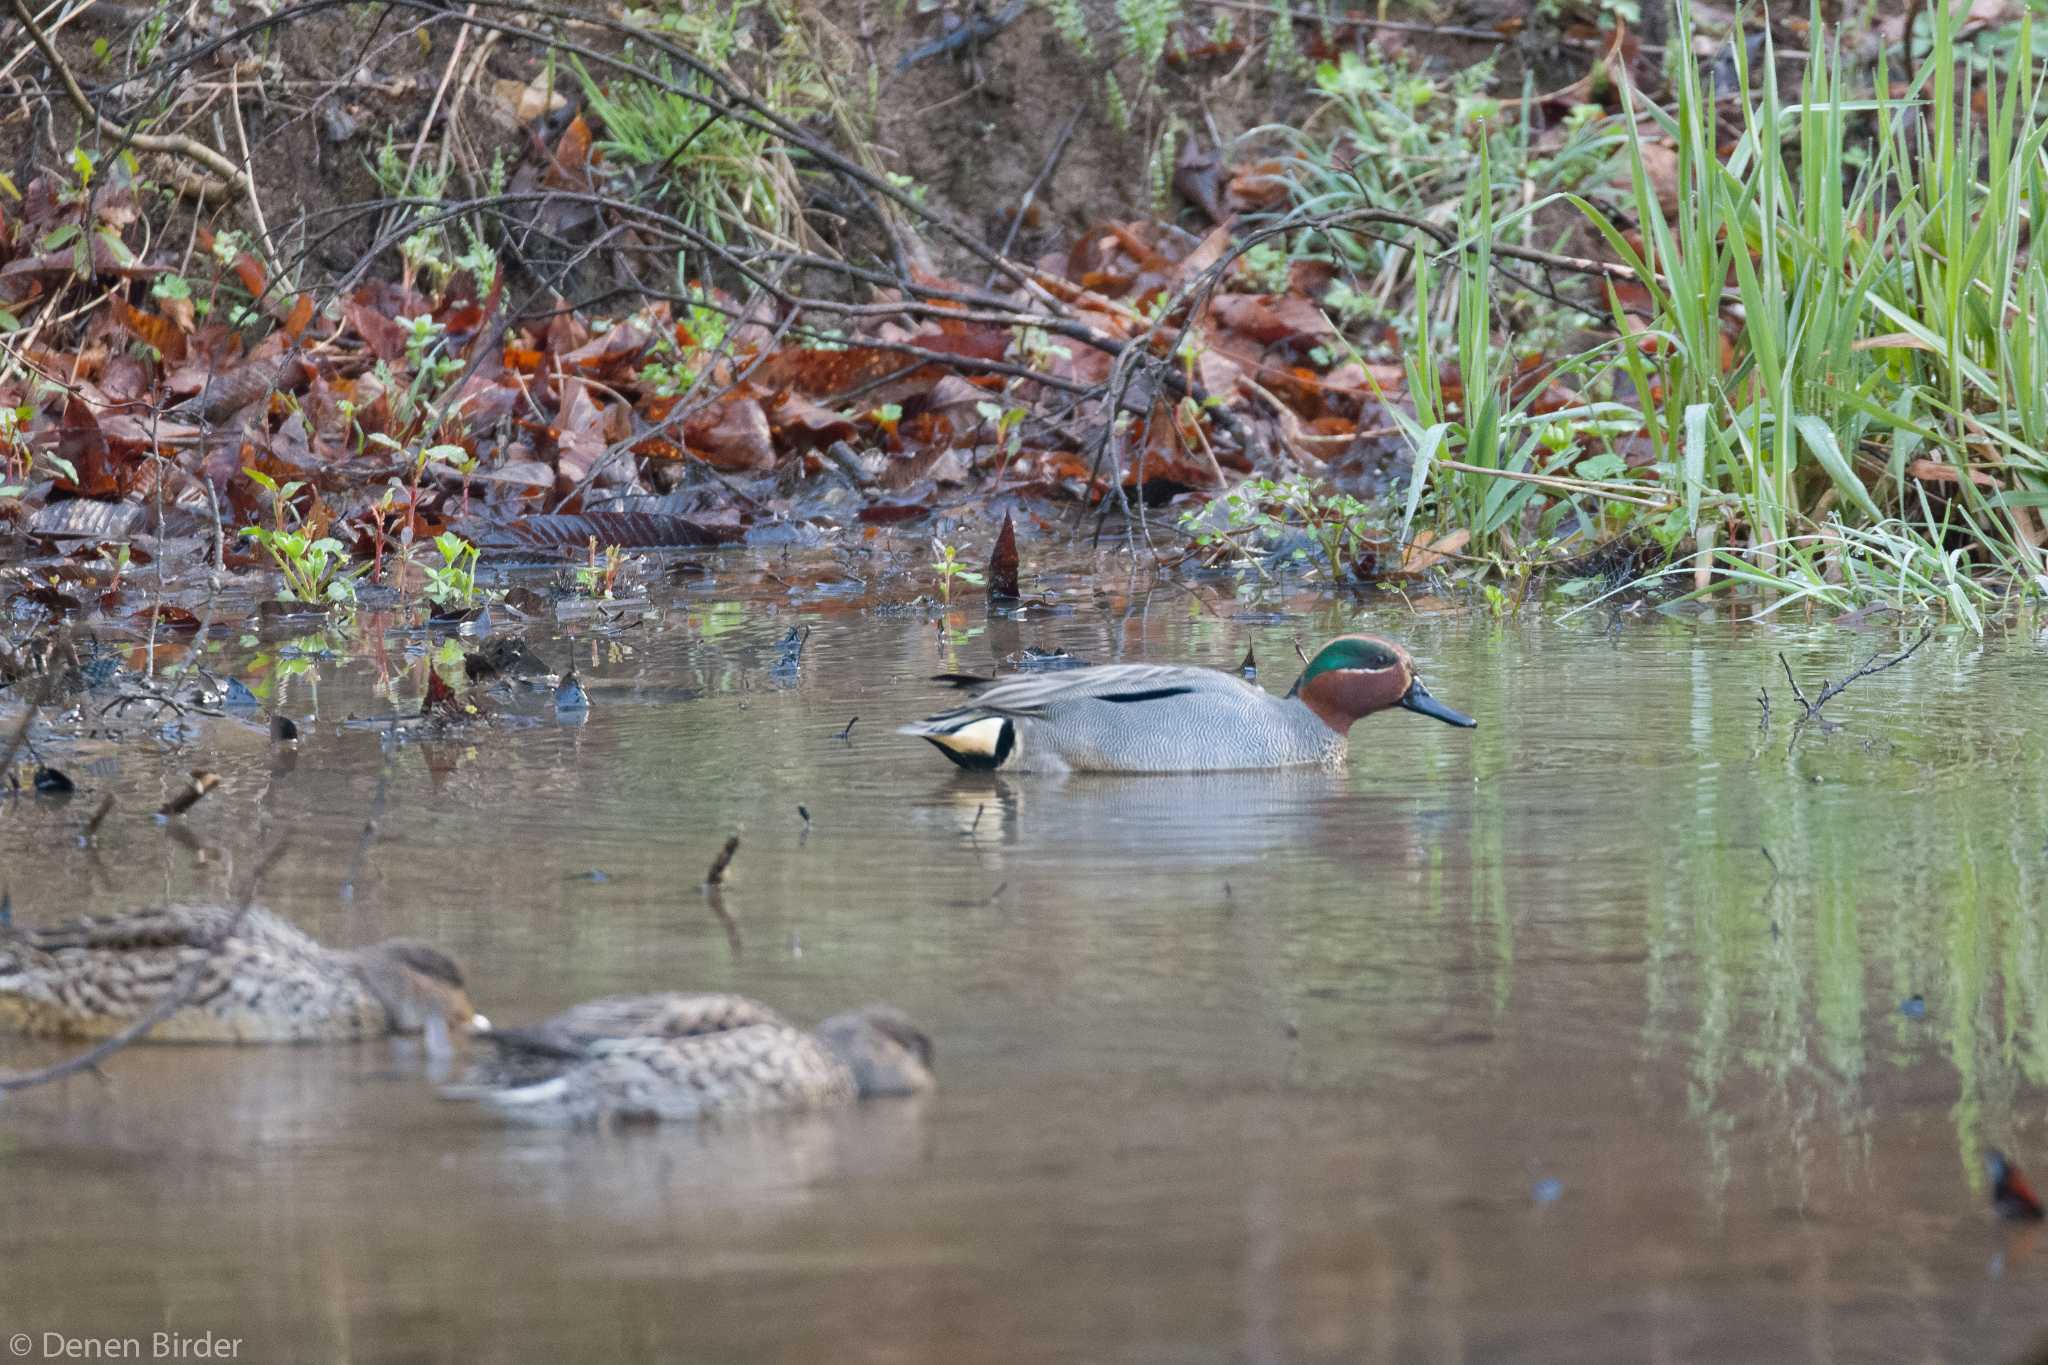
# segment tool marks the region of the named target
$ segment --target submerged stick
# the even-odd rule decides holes
[[[116,797],[110,793],[104,797],[84,828],[81,837],[81,844],[89,844],[96,836],[99,829],[116,804]]]
[[[724,905],[722,887],[723,878],[740,844],[740,834],[736,831],[728,839],[710,868],[702,888],[708,908],[724,929],[730,950],[736,959],[743,947],[740,931],[736,921]]]
[[[721,885],[724,876],[740,844],[740,834],[736,831],[728,839],[709,870],[704,884],[708,887],[717,887]]]
[[[1778,655],[1795,698],[1802,708],[1800,723],[1813,719],[1829,701],[1838,696],[1856,681],[1882,672],[1907,660],[1932,637],[1933,631],[1929,626],[1912,645],[1894,656],[1886,658],[1875,652],[1864,663],[1838,682],[1831,682],[1823,678],[1821,692],[1810,700],[1800,687],[1783,652]]]
[[[730,951],[736,959],[742,954],[743,946],[740,930],[735,919],[725,908],[721,886],[714,884],[707,884],[704,889],[706,904],[725,931]]]
[[[218,774],[202,769],[193,769],[190,775],[191,780],[186,790],[174,797],[156,812],[158,818],[171,819],[184,814],[219,785],[221,780]]]

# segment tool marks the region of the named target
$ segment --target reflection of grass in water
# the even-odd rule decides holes
[[[1982,1146],[2011,1141],[2020,1086],[2048,1083],[2048,931],[2034,913],[2048,820],[2048,784],[2031,739],[1998,752],[1988,733],[1898,738],[1896,750],[1849,735],[1806,740],[1788,757],[1783,734],[1759,747],[1755,732],[1713,723],[1694,727],[1692,752],[1672,734],[1652,740],[1686,768],[1637,819],[1668,847],[1644,866],[1645,1019],[1634,1065],[1647,1095],[1657,1074],[1682,1065],[1688,1116],[1702,1134],[1708,1192],[1724,1192],[1734,1179],[1731,1151],[1739,1130],[1758,1133],[1789,1162],[1790,1195],[1803,1201],[1823,1132],[1832,1138],[1831,1160],[1851,1182],[1867,1178],[1873,1125],[1894,1086],[1883,1079],[1944,1054],[1957,1090],[1951,1114],[1962,1170],[1977,1189]],[[1916,992],[1927,997],[1928,1019],[1909,1021],[1897,1006]],[[1474,834],[1475,863],[1500,857],[1492,840]],[[1758,845],[1768,846],[1784,875],[1776,883]],[[1713,688],[1700,678],[1705,713]]]

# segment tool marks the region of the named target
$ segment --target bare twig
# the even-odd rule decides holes
[[[715,884],[707,884],[704,889],[707,906],[725,931],[730,951],[736,959],[741,953],[744,946],[736,919],[728,912],[724,904],[722,888]]]
[[[229,109],[240,153],[243,182],[247,187],[246,196],[259,242],[263,249],[267,266],[273,271],[278,270],[280,259],[255,187],[250,147],[240,109],[240,92],[236,67],[231,66]],[[291,292],[293,287],[287,279],[284,292]]]
[[[1801,705],[1804,715],[1811,716],[1816,708],[1800,687],[1783,652],[1779,651],[1778,657],[1796,701]]]
[[[88,844],[95,838],[99,829],[116,804],[116,797],[110,793],[105,795],[81,834],[81,844]]]
[[[1864,663],[1838,682],[1831,682],[1824,678],[1818,696],[1809,699],[1800,687],[1783,652],[1778,655],[1794,695],[1802,708],[1801,724],[1816,717],[1824,706],[1855,682],[1894,667],[1912,656],[1932,637],[1933,629],[1928,627],[1911,646],[1894,656],[1886,657],[1874,652]]]
[[[1079,119],[1086,107],[1085,102],[1076,106],[1056,135],[1051,148],[1037,175],[1027,188],[1014,213],[1003,241],[997,253],[998,257],[1007,259],[1021,230],[1022,226],[1038,195],[1055,172],[1073,135]],[[984,289],[994,288],[1000,274],[999,270],[991,269],[984,281]]]
[[[221,780],[218,774],[202,769],[195,769],[191,771],[188,787],[163,805],[156,813],[159,818],[168,819],[183,815],[219,785]]]
[[[14,13],[57,76],[74,106],[101,131],[124,145],[144,151],[170,153],[198,162],[230,182],[255,208],[256,194],[253,181],[225,155],[187,136],[147,134],[128,129],[99,113],[60,54],[37,22],[26,0],[9,0]]]

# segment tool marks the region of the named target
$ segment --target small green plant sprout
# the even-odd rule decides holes
[[[480,554],[479,548],[452,532],[442,532],[433,542],[443,561],[440,567],[428,570],[424,594],[444,612],[462,612],[472,610],[490,595],[476,584],[476,569]]]
[[[981,401],[976,404],[977,414],[993,426],[995,442],[1002,452],[997,478],[999,482],[1003,471],[1020,450],[1022,438],[1022,423],[1027,414],[1026,408],[1020,406],[1004,407],[996,403]]]
[[[37,453],[22,438],[22,428],[34,418],[35,410],[30,404],[0,409],[0,497],[17,498],[26,492],[27,482]]]
[[[587,596],[609,600],[613,598],[617,579],[622,565],[622,553],[618,544],[607,546],[600,557],[596,536],[591,536],[588,542],[588,559],[586,564],[575,569],[575,580],[578,591]]]
[[[1279,551],[1302,568],[1317,568],[1330,583],[1361,575],[1384,546],[1371,506],[1345,493],[1321,490],[1311,479],[1297,475],[1284,480],[1248,479],[1209,504],[1182,514],[1179,527],[1214,559],[1235,558],[1265,572],[1261,561]],[[1320,565],[1311,563],[1319,551]]]
[[[946,607],[950,608],[950,598],[953,581],[957,579],[970,586],[982,586],[986,580],[982,574],[972,570],[959,560],[957,547],[935,538],[932,543],[935,556],[931,566],[939,573],[942,599]]]
[[[446,465],[462,476],[462,515],[466,517],[470,509],[471,480],[481,464],[477,455],[459,444],[443,443],[425,448],[421,453],[420,462],[423,470],[426,464],[436,462]]]
[[[461,373],[466,362],[446,351],[443,343],[446,326],[427,314],[397,319],[406,332],[406,358],[417,377],[415,387],[434,392]]]
[[[305,484],[294,480],[281,486],[255,468],[244,468],[245,475],[272,494],[274,527],[244,527],[242,533],[256,541],[267,553],[283,577],[280,598],[322,608],[352,605],[356,598],[355,581],[364,571],[364,566],[353,566],[342,544],[331,537],[312,537],[292,509],[291,499]],[[286,525],[288,516],[295,524]]]

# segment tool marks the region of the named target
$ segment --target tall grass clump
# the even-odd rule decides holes
[[[648,67],[655,79],[643,80],[610,74],[600,82],[578,59],[571,59],[589,109],[600,130],[595,145],[611,170],[669,207],[690,228],[719,243],[764,242],[789,250],[812,244],[802,216],[802,188],[787,146],[770,131],[724,115],[711,82],[695,71],[676,71],[664,60]],[[636,16],[660,34],[746,86],[763,104],[794,119],[834,108],[835,96],[797,24],[777,22],[784,36],[772,51],[756,51],[754,2],[739,3]]]
[[[1688,552],[1668,571],[1699,577],[1706,591],[1754,591],[1763,611],[1811,601],[1837,607],[1874,601],[1945,613],[1975,628],[2007,598],[2043,593],[2048,488],[2048,259],[2031,250],[2032,220],[2048,206],[2048,122],[2030,22],[2020,24],[2006,64],[1980,73],[1959,57],[1948,7],[1930,6],[1919,30],[1933,41],[1925,59],[1901,80],[1882,62],[1852,78],[1837,38],[1814,15],[1814,49],[1789,97],[1769,43],[1753,70],[1735,41],[1733,89],[1720,89],[1693,52],[1690,6],[1680,0],[1668,105],[1624,87],[1621,113],[1599,124],[1621,150],[1621,202],[1574,187],[1505,200],[1486,137],[1455,211],[1457,250],[1417,242],[1418,349],[1408,366],[1413,417],[1403,423],[1415,461],[1406,517],[1469,530],[1479,555],[1529,555],[1566,533],[1644,530]],[[1504,241],[1567,208],[1639,279],[1639,290],[1606,289],[1610,335],[1545,359],[1545,375],[1584,401],[1539,413],[1518,381],[1489,242]],[[1457,290],[1430,290],[1430,253],[1460,273]],[[1456,393],[1427,352],[1434,343],[1456,358]],[[1652,169],[1673,160],[1676,191]]]

